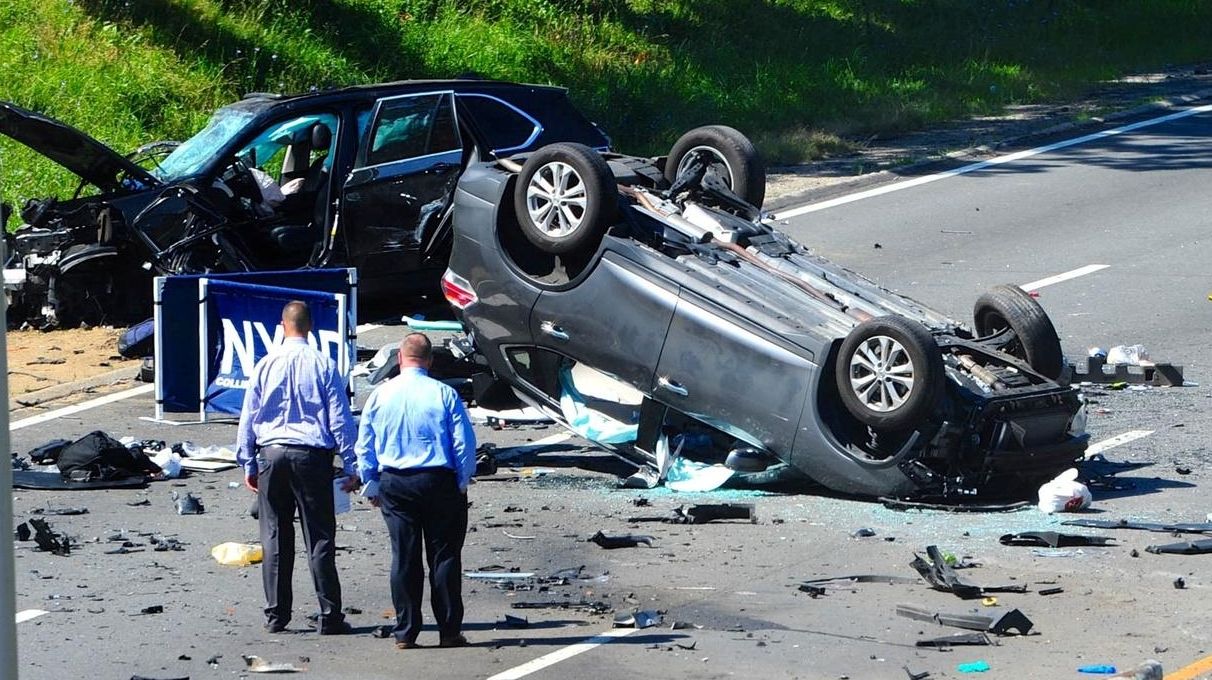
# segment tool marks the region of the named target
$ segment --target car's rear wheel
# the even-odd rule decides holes
[[[1041,374],[1051,379],[1060,377],[1063,367],[1063,357],[1058,335],[1048,315],[1034,298],[1017,286],[1011,285],[999,285],[980,296],[974,305],[974,318],[977,335],[982,337],[993,335],[1008,329],[1014,334],[1001,348],[1006,352],[1023,360]]]
[[[764,165],[755,147],[749,139],[736,129],[721,125],[712,125],[693,129],[682,135],[673,145],[665,165],[664,173],[667,180],[672,182],[697,159],[707,163],[708,172],[716,173],[735,194],[756,207],[761,207],[764,200],[766,180]]]
[[[836,383],[842,401],[850,413],[861,422],[878,430],[892,431],[913,428],[928,416],[938,403],[944,377],[942,358],[929,331],[919,323],[899,317],[887,316],[870,319],[859,324],[843,342],[836,361]]]
[[[543,147],[532,155],[522,166],[515,189],[515,209],[520,226],[527,240],[544,252],[555,254],[567,254],[596,248],[601,236],[617,215],[617,188],[608,165],[599,153],[584,145],[572,143],[560,143]]]

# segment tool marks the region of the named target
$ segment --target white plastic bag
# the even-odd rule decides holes
[[[1107,353],[1106,363],[1110,365],[1151,365],[1147,349],[1143,345],[1137,344],[1127,346],[1119,345],[1110,348]]]
[[[150,460],[160,468],[165,479],[175,479],[180,476],[182,468],[182,460],[181,456],[169,448],[166,447],[150,455]]]
[[[1040,511],[1050,514],[1058,512],[1071,512],[1087,508],[1092,503],[1092,495],[1087,486],[1077,481],[1078,473],[1077,469],[1070,468],[1059,475],[1054,479],[1041,486],[1038,493],[1039,499],[1038,507]]]

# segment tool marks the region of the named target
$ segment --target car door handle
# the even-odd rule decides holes
[[[442,162],[431,166],[428,170],[424,171],[429,174],[441,174],[446,172],[455,167],[454,164]]]
[[[567,332],[553,322],[549,321],[545,321],[540,324],[540,328],[543,333],[558,340],[565,341],[569,340],[570,337]]]
[[[665,377],[658,377],[658,386],[672,393],[683,397],[688,396],[688,390],[678,382]]]

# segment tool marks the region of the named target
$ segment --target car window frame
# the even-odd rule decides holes
[[[462,150],[465,146],[459,120],[459,114],[455,99],[456,93],[453,89],[445,89],[386,96],[376,100],[372,108],[368,124],[363,138],[359,140],[357,154],[351,171],[361,171],[418,160]],[[452,114],[457,146],[439,151],[372,164],[366,163],[370,154],[370,148],[381,112],[385,104],[403,99],[434,95],[448,95]]]
[[[543,132],[545,128],[539,120],[519,107],[497,96],[481,92],[458,92],[456,96],[456,101],[463,98],[474,97],[488,99],[502,105],[527,120],[533,125],[530,135],[519,145],[490,149],[495,153],[507,153],[528,148],[536,141]],[[469,112],[470,118],[475,119],[474,115]],[[484,127],[481,122],[480,127]]]

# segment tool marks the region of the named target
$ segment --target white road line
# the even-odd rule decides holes
[[[359,335],[364,332],[377,329],[383,327],[382,324],[366,323],[364,324],[356,325],[356,331]]]
[[[516,680],[592,649],[636,632],[638,628],[626,628],[624,629],[613,629],[579,643],[573,644],[537,658],[531,661],[516,667],[491,676],[488,680]]]
[[[773,219],[786,219],[864,199],[918,186],[944,179],[1023,159],[1064,148],[1117,135],[1195,115],[1212,110],[1212,104],[1183,110],[1163,116],[1127,125],[1002,156],[934,174],[894,183],[816,203],[783,210],[773,215]]]
[[[34,416],[15,421],[10,424],[10,432],[26,427],[50,421],[65,416],[81,412],[100,406],[154,391],[154,385],[148,384],[100,397],[77,404],[54,410]]]
[[[1109,265],[1103,264],[1091,264],[1063,273],[1031,282],[1022,284],[1019,287],[1023,290],[1028,292],[1085,275],[1096,272],[1109,267]]]
[[[31,609],[18,612],[16,613],[15,622],[19,624],[49,613],[48,611],[36,609]]]
[[[1111,449],[1137,440],[1152,434],[1154,430],[1132,430],[1095,443],[1088,446],[1085,455],[1087,459]]]

